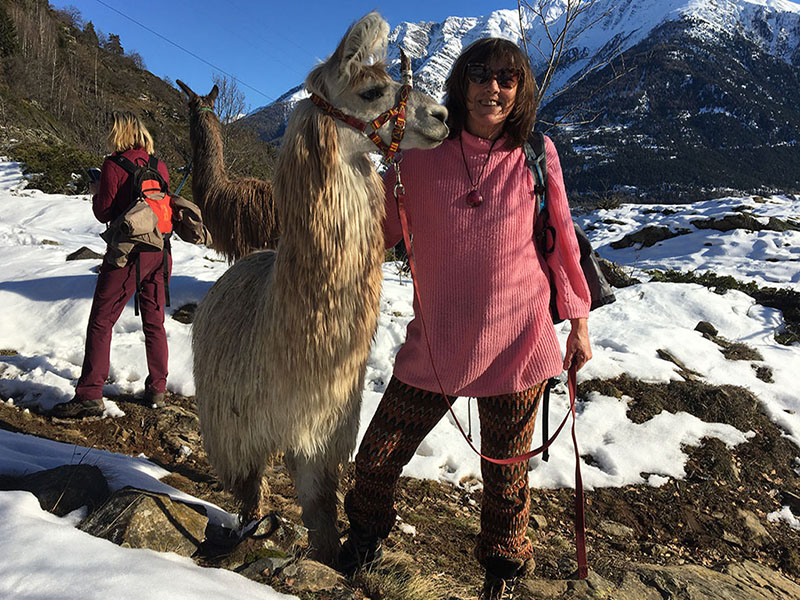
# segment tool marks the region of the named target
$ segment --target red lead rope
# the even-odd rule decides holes
[[[576,549],[578,568],[578,578],[585,579],[588,575],[588,565],[586,555],[585,511],[582,478],[580,468],[580,457],[575,429],[576,419],[575,405],[577,392],[576,370],[573,365],[568,372],[568,382],[570,401],[569,410],[553,435],[541,446],[521,455],[508,458],[494,458],[483,455],[474,445],[465,432],[454,412],[448,396],[445,392],[434,363],[432,350],[427,331],[418,285],[413,248],[405,205],[405,190],[401,180],[399,164],[402,157],[398,156],[395,160],[396,183],[394,190],[404,241],[409,257],[409,261],[420,318],[433,372],[449,410],[459,430],[471,449],[483,459],[494,464],[507,465],[528,460],[546,450],[556,440],[571,414],[572,424],[571,430],[576,462],[575,475],[575,501],[574,505],[575,515]]]

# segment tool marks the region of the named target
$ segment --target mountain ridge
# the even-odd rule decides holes
[[[795,148],[800,129],[800,116],[792,108],[792,99],[800,95],[800,3],[783,0],[726,0],[624,0],[616,11],[601,19],[611,2],[597,2],[576,21],[573,31],[586,30],[568,47],[541,106],[542,121],[556,122],[573,106],[587,104],[574,121],[590,121],[582,126],[547,128],[566,157],[564,168],[571,197],[588,199],[603,195],[630,193],[642,200],[699,199],[723,190],[744,192],[797,192],[800,169],[781,147]],[[446,75],[461,49],[476,39],[494,34],[520,43],[518,11],[497,10],[484,17],[449,17],[442,22],[400,23],[391,32],[387,54],[391,76],[399,77],[399,48],[403,46],[412,61],[415,86],[441,102]],[[697,170],[689,176],[667,177],[659,183],[637,168],[637,155],[626,141],[618,143],[601,133],[613,127],[633,141],[644,136],[652,144],[660,145],[658,129],[674,137],[672,122],[686,121],[686,113],[704,123],[686,125],[686,138],[704,141],[702,146],[689,148],[687,168]],[[735,106],[697,105],[697,99],[685,97],[683,106],[664,100],[662,109],[650,115],[661,123],[647,123],[648,102],[643,90],[666,92],[657,82],[679,67],[691,78],[716,71],[730,79],[717,83],[731,96],[734,86],[743,86],[751,98],[741,98]],[[739,176],[754,159],[742,160],[719,147],[709,129],[707,113],[722,115],[716,119],[723,130],[738,130],[744,140],[754,137],[754,146],[775,145],[764,159],[778,164],[777,176],[756,179]],[[272,104],[252,112],[244,121],[266,141],[277,142],[295,103],[307,95],[300,85]],[[613,115],[603,108],[620,104],[614,94],[635,95],[638,89],[640,105]],[[685,53],[681,61],[668,63],[657,53],[664,49],[666,35],[672,49],[692,48],[697,54]],[[531,54],[544,38],[543,27],[526,31]],[[563,17],[563,1],[551,13],[550,27],[557,29]],[[608,161],[616,162],[614,171],[633,174],[632,178],[609,176]],[[783,137],[764,136],[763,127],[783,130]],[[668,156],[684,154],[683,144],[674,143]],[[575,88],[558,98],[556,93],[572,82]],[[597,150],[587,154],[582,151],[591,139]],[[544,62],[533,60],[534,71],[541,72]],[[753,102],[764,95],[765,102],[761,111]],[[616,73],[627,71],[632,63],[635,68],[617,79]],[[532,23],[532,13],[526,13],[526,26]],[[707,163],[722,163],[722,169]],[[598,145],[597,137],[607,138]],[[755,89],[752,80],[761,82]]]

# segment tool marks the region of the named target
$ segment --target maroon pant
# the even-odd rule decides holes
[[[101,399],[103,395],[102,388],[109,374],[112,331],[126,304],[135,293],[135,261],[131,260],[127,266],[120,268],[113,267],[104,261],[100,269],[88,323],[84,359],[81,375],[76,386],[76,397],[83,400]],[[164,279],[164,252],[140,252],[140,308],[144,334],[148,374],[145,384],[147,390],[156,393],[165,392],[168,370],[168,349],[164,321],[165,290]],[[171,274],[172,258],[167,252],[167,273]]]
[[[441,395],[409,386],[393,377],[365,434],[355,460],[356,469],[354,487],[345,497],[345,510],[352,525],[368,534],[386,538],[396,519],[394,504],[395,488],[403,467],[409,462],[422,440],[449,410]],[[532,556],[533,549],[527,534],[529,512],[528,463],[524,461],[508,465],[498,465],[482,459],[481,465],[484,487],[481,511],[481,528],[475,555],[482,564],[493,558],[509,559],[521,562]],[[531,446],[538,403],[546,381],[522,392],[478,399],[482,454],[494,458],[506,458],[526,453]]]

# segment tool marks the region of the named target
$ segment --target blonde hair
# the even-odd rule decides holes
[[[113,113],[114,123],[107,139],[107,143],[108,149],[112,152],[121,152],[133,148],[142,148],[149,154],[153,154],[154,150],[154,146],[152,136],[139,118],[131,112],[123,111]]]

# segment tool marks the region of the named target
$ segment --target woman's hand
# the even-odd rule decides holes
[[[570,319],[571,326],[571,330],[566,343],[566,353],[563,365],[564,370],[569,370],[571,366],[575,365],[576,371],[581,369],[592,357],[592,353],[588,333],[588,318]]]

